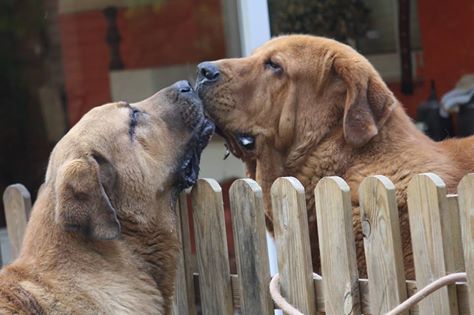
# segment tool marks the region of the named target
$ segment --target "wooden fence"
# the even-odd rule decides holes
[[[436,174],[415,175],[408,187],[408,208],[417,281],[406,281],[403,267],[398,209],[395,199],[395,186],[384,176],[367,177],[361,184],[359,190],[360,207],[368,274],[368,279],[359,279],[357,268],[352,220],[352,210],[349,186],[340,177],[328,177],[321,180],[314,191],[315,195],[322,268],[322,280],[313,280],[312,273],[304,188],[295,178],[287,177],[279,178],[273,185],[271,191],[281,293],[287,300],[305,314],[324,312],[328,314],[383,314],[395,307],[421,287],[447,274],[467,270],[467,283],[458,283],[442,288],[411,309],[409,314],[471,314],[468,308],[474,309],[474,174],[466,175],[458,186],[458,195],[448,195],[443,181]],[[201,179],[192,190],[193,216],[197,255],[192,255],[186,196],[182,195],[178,203],[179,217],[179,232],[182,248],[177,265],[178,269],[173,314],[180,314],[273,314],[274,306],[269,294],[268,285],[270,280],[262,197],[262,191],[254,180],[241,179],[234,182],[230,190],[230,197],[237,269],[237,275],[230,274],[221,188],[214,179]],[[7,189],[4,196],[9,234],[21,242],[13,225],[24,227],[24,221],[9,218],[21,216],[26,220],[29,204],[18,186]],[[12,211],[20,215],[9,215]]]

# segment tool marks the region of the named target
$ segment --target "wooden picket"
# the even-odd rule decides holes
[[[288,177],[278,179],[272,186],[271,197],[279,264],[281,293],[289,302],[305,314],[324,312],[328,314],[383,314],[414,294],[421,287],[449,273],[467,270],[467,282],[457,283],[440,289],[403,314],[452,314],[473,315],[474,303],[474,174],[466,175],[458,186],[458,195],[448,195],[442,179],[432,173],[414,176],[408,187],[408,205],[417,280],[405,280],[402,260],[400,231],[394,186],[386,176],[367,177],[359,186],[360,214],[367,265],[368,279],[359,279],[356,264],[352,209],[349,186],[339,177],[329,177],[321,180],[314,190],[321,255],[322,279],[312,279],[311,262],[304,187],[294,178]],[[273,314],[274,306],[269,296],[268,286],[270,279],[266,246],[262,191],[255,181],[248,179],[237,180],[230,188],[230,201],[238,274],[230,274],[227,246],[222,193],[219,184],[211,179],[201,179],[192,190],[193,216],[195,230],[196,256],[192,255],[186,194],[181,195],[176,206],[178,235],[181,243],[181,250],[177,263],[176,291],[172,310],[173,314]],[[7,226],[14,253],[18,253],[31,206],[26,188],[16,185],[8,188],[4,195],[4,202],[7,214]],[[194,292],[194,283],[199,283],[199,291]]]
[[[466,272],[467,272],[468,298],[471,311],[474,314],[474,173],[465,176],[460,183],[458,187],[459,199],[459,204],[461,220],[462,234]]]
[[[197,261],[199,276],[200,292],[202,307],[202,311],[206,314],[233,314],[232,296],[229,265],[227,247],[222,195],[220,186],[215,180],[209,179],[200,179],[192,190],[193,212],[193,217],[195,230]]]
[[[458,199],[458,195],[454,194],[447,194],[448,207],[447,211],[442,213],[442,221],[444,222],[443,226],[452,231],[451,235],[452,239],[450,240],[454,253],[454,263],[453,270],[457,271],[461,271],[465,270],[464,249],[463,251],[462,232],[459,205]]]
[[[267,289],[270,274],[268,257],[265,253],[267,252],[267,246],[265,234],[265,220],[263,208],[262,192],[261,189],[255,181],[248,179],[241,179],[234,182],[230,189],[230,201],[231,205],[233,229],[235,242],[235,250],[239,277],[240,299],[240,306],[242,314],[260,314],[264,315],[273,313],[273,305]]]
[[[395,187],[389,179],[383,176],[375,176],[364,179],[359,188],[359,199],[361,214],[361,221],[364,237],[364,243],[369,281],[370,299],[370,314],[382,314],[388,312],[405,300],[407,295],[406,290],[399,222],[398,211],[395,194]]]
[[[193,270],[194,264],[191,247],[191,240],[189,226],[187,199],[186,193],[182,193],[179,198],[176,206],[177,214],[176,222],[177,226],[178,236],[180,243],[180,251],[177,263],[177,272],[175,288],[175,294],[173,304],[173,314],[196,314],[195,301],[195,297],[193,277]]]
[[[418,287],[423,287],[435,280],[451,272],[455,272],[454,251],[449,241],[451,239],[449,227],[443,224],[443,213],[448,211],[447,193],[444,182],[437,175],[430,173],[415,175],[408,185],[408,208],[416,276]],[[442,288],[419,303],[421,314],[458,314],[457,299],[455,285]]]
[[[326,300],[325,307],[326,313],[337,315],[343,314],[347,315],[352,314],[356,315],[361,313],[359,293],[358,274],[353,230],[352,211],[349,186],[341,177],[326,177],[319,181],[315,189],[318,232],[321,257],[321,264],[323,280],[324,295],[331,298]]]
[[[18,256],[21,246],[28,219],[31,211],[31,197],[29,191],[22,184],[15,184],[7,187],[3,195],[3,199],[8,235],[11,246],[11,258],[14,259]]]
[[[312,279],[312,265],[310,253],[310,246],[304,188],[299,181],[292,177],[283,177],[276,180],[272,186],[271,191],[273,215],[273,221],[277,252],[281,291],[285,296],[290,304],[296,307],[305,314],[314,314],[316,310],[314,287]]]

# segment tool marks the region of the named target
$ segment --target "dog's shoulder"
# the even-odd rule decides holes
[[[110,274],[104,273],[96,279],[88,279],[86,278],[81,280],[82,284],[87,287],[88,293],[93,300],[98,301],[106,301],[108,302],[100,306],[106,314],[165,314],[163,306],[164,300],[162,293],[151,280],[140,274],[131,274],[127,275],[119,274]]]
[[[38,300],[36,296],[21,284],[29,278],[29,274],[21,266],[9,265],[0,272],[0,314],[46,314],[46,312]]]
[[[141,274],[130,274],[126,276],[120,273],[104,272],[96,276],[84,274],[73,278],[66,277],[59,275],[48,278],[47,274],[36,275],[31,268],[27,268],[17,263],[4,268],[0,273],[0,314],[49,314],[53,313],[62,314],[164,314],[163,305],[164,301],[163,296],[150,279],[145,279]]]

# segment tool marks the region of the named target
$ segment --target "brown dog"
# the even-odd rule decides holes
[[[44,186],[34,206],[19,258],[0,272],[0,314],[169,314],[173,294],[178,244],[176,231],[174,206],[178,192],[196,182],[200,155],[213,131],[213,125],[204,117],[201,102],[187,81],[180,81],[139,103],[129,104],[122,102],[109,104],[93,109],[82,118],[57,145],[51,155]]]
[[[282,176],[293,176],[299,179],[306,189],[314,269],[319,271],[319,255],[313,191],[317,182],[324,176],[335,175],[343,177],[351,186],[353,206],[358,207],[358,185],[366,176],[378,174],[388,176],[396,185],[407,276],[414,277],[406,201],[406,188],[412,176],[417,173],[434,172],[443,178],[449,191],[454,191],[458,182],[464,174],[474,170],[474,137],[436,143],[417,130],[401,106],[371,64],[362,56],[350,47],[330,39],[301,35],[291,35],[276,38],[266,43],[247,58],[229,59],[203,63],[198,66],[197,89],[204,102],[205,109],[216,123],[218,129],[228,141],[232,152],[246,163],[248,174],[262,186],[268,227],[272,231],[271,219],[270,186],[276,178]],[[357,251],[360,273],[365,276],[365,266],[358,208],[354,212],[354,226],[356,233]]]

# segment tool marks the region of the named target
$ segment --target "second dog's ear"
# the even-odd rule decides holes
[[[379,129],[386,121],[396,104],[396,100],[392,93],[385,84],[377,72],[368,63],[340,58],[341,59],[335,61],[335,68],[336,72],[346,84],[347,88],[346,98],[344,107],[343,130],[346,142],[355,147],[361,147],[371,140],[377,134]]]
[[[55,185],[56,202],[55,211],[55,221],[63,227],[66,231],[77,232],[81,233],[90,239],[99,240],[110,240],[118,238],[120,234],[120,224],[117,218],[116,210],[113,207],[104,189],[103,182],[113,182],[115,175],[113,167],[103,161],[99,161],[90,155],[86,157],[72,160],[62,165],[58,172]],[[104,173],[99,169],[104,166]]]

